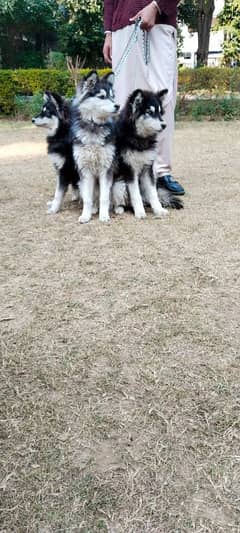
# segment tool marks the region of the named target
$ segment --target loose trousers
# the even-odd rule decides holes
[[[114,87],[115,91],[116,103],[123,107],[129,94],[136,89],[150,90],[155,92],[167,88],[168,92],[163,101],[164,113],[164,119],[167,125],[166,129],[159,134],[154,169],[155,174],[160,177],[172,173],[172,147],[174,128],[174,113],[176,102],[177,80],[176,39],[176,29],[170,25],[158,24],[153,27],[149,33],[149,63],[145,64],[143,41],[144,31],[138,31],[137,42],[132,44],[130,52],[125,60],[122,64],[119,72],[115,79],[115,83]],[[115,70],[133,31],[134,27],[133,24],[112,33],[112,63],[113,71]]]

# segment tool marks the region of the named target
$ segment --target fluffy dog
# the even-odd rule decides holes
[[[56,213],[60,210],[64,196],[70,184],[73,190],[73,194],[72,199],[76,201],[79,197],[79,175],[76,169],[73,154],[71,135],[71,105],[66,100],[56,93],[47,91],[44,94],[44,103],[41,111],[39,115],[32,118],[32,122],[39,127],[43,127],[47,129],[47,148],[49,156],[53,163],[57,174],[55,194],[53,200],[48,202],[48,213],[52,214]]]
[[[168,211],[163,206],[160,200],[162,198],[164,205],[178,208],[182,207],[181,202],[173,196],[173,194],[164,190],[157,192],[156,180],[153,173],[153,163],[156,153],[155,148],[158,134],[166,127],[163,116],[163,109],[162,102],[167,89],[155,93],[138,89],[136,89],[129,97],[124,108],[121,112],[116,127],[116,155],[117,165],[115,165],[113,193],[113,204],[116,213],[121,213],[126,202],[126,194],[128,189],[131,204],[136,218],[143,218],[146,216],[144,204],[149,204],[155,216],[160,217],[167,215]]]
[[[113,82],[113,74],[111,73],[99,79],[97,72],[92,71],[83,79],[73,103],[72,138],[73,136],[73,154],[80,181],[81,193],[83,204],[83,210],[79,219],[80,223],[86,223],[91,219],[93,208],[94,191],[99,183],[99,221],[109,221],[110,194],[113,178],[113,167],[115,159],[115,132],[114,121],[110,118],[115,115],[120,107],[114,103]]]

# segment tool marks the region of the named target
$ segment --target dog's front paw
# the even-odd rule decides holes
[[[99,215],[99,220],[102,222],[110,222],[110,218],[109,215]]]
[[[169,213],[167,209],[163,208],[156,210],[154,210],[154,217],[157,218],[161,218],[169,215]]]
[[[53,201],[49,201],[47,204],[48,208],[47,206],[47,214],[56,214],[59,210],[60,209],[59,205],[56,205]]]
[[[135,217],[139,219],[143,219],[146,218],[146,214],[145,211],[135,211]]]
[[[114,211],[116,215],[122,215],[124,212],[124,207],[122,206],[116,206],[114,209]]]
[[[92,216],[82,214],[79,218],[80,219],[78,219],[81,224],[88,223],[90,221],[91,217]]]

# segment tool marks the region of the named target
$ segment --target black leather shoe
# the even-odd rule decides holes
[[[176,181],[174,179],[171,175],[164,175],[166,176],[159,177],[157,180],[157,187],[162,187],[172,192],[173,194],[178,195],[184,195],[185,193],[185,191],[183,187]]]

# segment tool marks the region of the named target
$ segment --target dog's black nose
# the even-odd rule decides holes
[[[114,108],[115,106],[115,111],[118,111],[120,108],[120,106],[116,104],[115,104]]]
[[[32,121],[32,123],[35,123],[35,118],[33,116]]]
[[[166,128],[166,124],[162,123],[161,128],[162,126],[162,130],[164,130]]]

